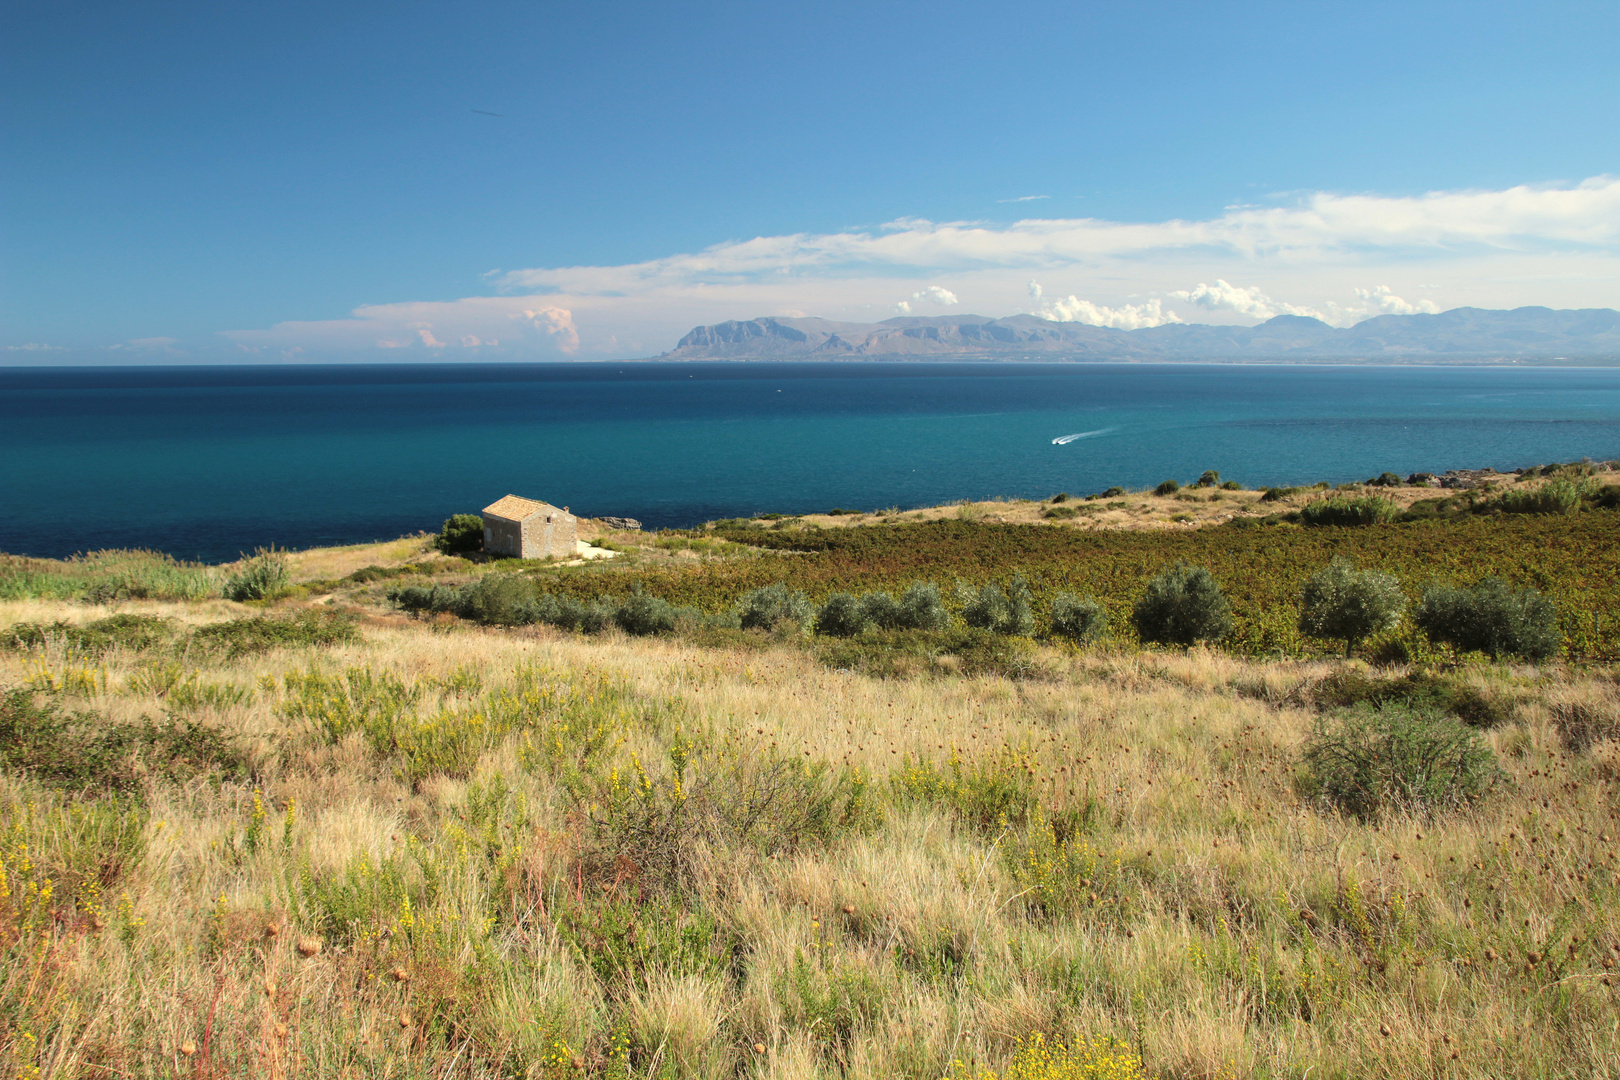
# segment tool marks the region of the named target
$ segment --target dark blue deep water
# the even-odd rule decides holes
[[[958,499],[1146,486],[1171,477],[1186,482],[1210,467],[1249,486],[1363,479],[1381,473],[1620,457],[1620,369],[1070,364],[624,364],[64,369],[0,369],[0,551],[52,557],[107,547],[151,547],[189,558],[226,559],[260,545],[300,547],[388,538],[423,529],[512,492],[567,505],[580,514],[632,516],[655,528],[756,512],[922,506]]]

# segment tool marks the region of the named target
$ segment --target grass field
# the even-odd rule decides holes
[[[704,631],[645,638],[407,618],[382,599],[399,581],[463,581],[510,567],[430,558],[421,540],[288,556],[297,588],[280,601],[24,598],[0,601],[0,1054],[8,1075],[50,1077],[1018,1077],[1601,1077],[1620,1069],[1620,680],[1595,646],[1535,667],[1429,650],[1414,663],[1372,668],[1310,650],[1143,650],[1125,633],[1085,649],[1020,639],[1017,662],[976,665],[963,637],[937,640],[925,661],[862,675],[849,657],[889,647],[876,636],[831,647],[791,631]],[[1050,590],[1063,567],[1094,591],[1183,543],[1226,575],[1249,567],[1258,611],[1316,560],[1350,545],[1372,565],[1433,563],[1465,580],[1494,567],[1605,612],[1614,586],[1612,510],[1331,530],[1266,527],[1127,534],[963,519],[817,530],[738,528],[631,542],[614,568],[522,568],[554,591],[677,587],[717,608],[746,585],[785,575],[813,591],[1028,568]],[[1353,719],[1403,717],[1394,699],[1472,754],[1474,788],[1378,788],[1371,804],[1335,803],[1318,748],[1354,749]],[[908,572],[895,547],[913,539],[924,570]]]

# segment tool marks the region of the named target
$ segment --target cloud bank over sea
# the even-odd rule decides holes
[[[1279,314],[1308,315],[1343,328],[1375,315],[1435,312],[1456,307],[1611,307],[1620,305],[1620,177],[1603,175],[1575,183],[1525,184],[1503,189],[1437,191],[1415,196],[1311,192],[1278,199],[1274,204],[1233,206],[1206,220],[1131,222],[1084,218],[1029,218],[1006,224],[904,218],[873,227],[726,240],[699,251],[622,265],[545,267],[490,271],[482,284],[488,294],[445,301],[405,301],[357,307],[347,318],[285,322],[223,334],[237,357],[269,360],[376,354],[375,358],[579,359],[645,356],[665,351],[693,325],[768,315],[874,321],[900,314],[1033,314],[1047,319],[1129,330],[1181,322],[1251,325]]]

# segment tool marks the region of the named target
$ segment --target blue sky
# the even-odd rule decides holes
[[[282,3],[35,4],[10,9],[0,57],[0,363],[332,359],[599,358],[659,353],[694,323],[767,314],[875,320],[903,313],[1037,314],[1126,327],[1168,320],[1248,322],[1289,310],[1347,323],[1374,313],[1462,306],[1620,306],[1620,125],[1616,125],[1620,5],[1592,3],[567,3]]]

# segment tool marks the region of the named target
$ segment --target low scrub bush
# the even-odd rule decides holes
[[[903,800],[944,806],[965,824],[981,834],[993,836],[1012,828],[1024,826],[1038,809],[1034,762],[1025,754],[1009,746],[981,760],[970,760],[954,747],[943,766],[932,759],[905,757],[890,782],[897,797]]]
[[[247,601],[272,599],[286,592],[291,584],[290,570],[285,553],[277,550],[260,548],[254,555],[243,562],[241,569],[227,579],[222,589],[222,595],[226,600]]]
[[[1433,585],[1426,590],[1414,616],[1414,622],[1432,641],[1451,645],[1459,651],[1480,651],[1493,658],[1513,656],[1531,660],[1543,660],[1557,653],[1561,643],[1556,609],[1539,592],[1530,588],[1517,589],[1500,578],[1491,577],[1467,588]]]
[[[1386,471],[1377,476],[1366,481],[1367,486],[1392,487],[1402,486],[1403,482],[1401,476],[1392,472]]]
[[[1391,630],[1398,626],[1407,603],[1397,580],[1391,575],[1371,570],[1357,571],[1347,559],[1335,558],[1329,566],[1310,576],[1302,590],[1298,628],[1308,636],[1344,641],[1347,657],[1358,642],[1371,635]]]
[[[322,647],[350,643],[360,637],[354,622],[349,616],[328,612],[306,611],[290,617],[254,616],[201,626],[191,634],[191,643],[205,651],[222,653],[228,658],[258,654],[277,648]]]
[[[971,628],[942,631],[910,630],[885,631],[876,629],[853,638],[831,638],[817,645],[816,654],[823,664],[837,670],[850,670],[881,678],[907,678],[932,673],[969,675],[988,674],[1015,679],[1030,678],[1040,673],[1032,644],[1028,639]]]
[[[219,595],[222,574],[217,567],[181,562],[165,554],[146,550],[103,550],[62,560],[33,559],[0,555],[0,599],[83,599],[97,604],[129,599],[201,600]]]
[[[1415,671],[1396,678],[1378,678],[1356,668],[1346,668],[1329,675],[1309,687],[1305,695],[1318,709],[1333,710],[1363,705],[1376,707],[1397,703],[1413,709],[1448,713],[1476,728],[1492,728],[1510,721],[1514,715],[1511,701],[1487,694],[1458,680],[1426,671]]]
[[[1302,749],[1301,793],[1362,820],[1372,820],[1387,812],[1434,813],[1459,809],[1482,798],[1501,777],[1493,752],[1479,733],[1453,717],[1403,704],[1352,709],[1319,726]]]
[[[778,583],[752,590],[744,595],[737,606],[736,613],[742,628],[772,630],[784,623],[801,628],[808,626],[813,616],[813,608],[803,591],[791,590],[783,583]]]
[[[1066,637],[1078,643],[1093,641],[1106,633],[1108,621],[1107,609],[1093,597],[1082,598],[1067,592],[1060,592],[1053,598],[1051,614],[1051,631],[1054,636]]]
[[[1218,487],[1221,483],[1220,473],[1216,470],[1207,470],[1203,472],[1195,483],[1196,487],[1203,488]]]
[[[638,636],[646,636],[671,632],[676,628],[678,610],[666,600],[637,591],[614,611],[614,622],[627,633]]]
[[[0,631],[0,646],[15,649],[42,648],[51,644],[58,644],[71,654],[95,656],[119,648],[140,652],[168,643],[175,634],[174,623],[154,615],[120,614],[81,625],[58,622],[47,626],[30,623],[19,623]]]
[[[1219,641],[1228,635],[1233,627],[1229,604],[1210,571],[1206,567],[1179,564],[1162,571],[1151,580],[1146,593],[1133,609],[1132,617],[1139,636],[1144,642],[1188,646],[1200,641]]]
[[[1065,520],[1077,518],[1089,508],[1084,508],[1072,506],[1048,506],[1041,511],[1041,517],[1050,520]]]
[[[445,520],[440,532],[432,541],[433,547],[442,553],[456,555],[483,551],[484,525],[481,516],[473,514],[457,514]]]
[[[1308,489],[1299,487],[1273,487],[1265,488],[1260,500],[1262,502],[1276,502],[1296,495]]]
[[[1401,510],[1394,501],[1382,496],[1331,496],[1305,504],[1300,511],[1302,522],[1308,526],[1360,526],[1384,523],[1394,520]]]
[[[848,593],[834,593],[826,599],[815,617],[815,628],[817,633],[837,637],[852,637],[871,627],[871,620],[860,598]]]
[[[1595,479],[1584,478],[1579,480],[1557,479],[1531,489],[1512,488],[1504,492],[1491,505],[1505,513],[1520,514],[1564,514],[1572,512],[1581,506],[1583,502],[1597,494],[1598,488]]]
[[[29,690],[13,689],[0,696],[0,763],[6,770],[26,774],[50,786],[75,790],[138,791],[146,778],[179,783],[201,776],[234,779],[247,775],[247,757],[227,736],[210,727],[177,717],[164,721],[114,722],[90,712],[65,713],[56,702],[37,703]]]
[[[1172,479],[1168,479],[1159,483],[1153,490],[1154,494],[1160,496],[1166,496],[1175,494],[1180,488],[1180,483]]]
[[[1033,633],[1035,628],[1031,591],[1026,580],[1019,574],[1014,574],[1008,579],[1005,591],[996,582],[986,582],[976,590],[964,583],[958,583],[958,597],[963,606],[962,620],[970,627],[1008,635],[1027,636]]]

